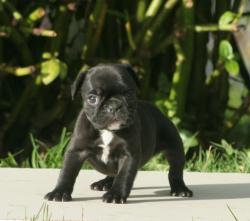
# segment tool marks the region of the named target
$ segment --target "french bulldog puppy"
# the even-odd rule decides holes
[[[53,191],[48,193],[44,198],[48,200],[61,201],[70,201],[75,181],[83,163],[87,160],[97,171],[107,175],[105,179],[96,182],[91,185],[92,190],[107,191],[103,196],[103,201],[109,203],[125,203],[130,193],[138,170],[156,154],[161,152],[165,155],[170,167],[168,176],[171,189],[170,195],[175,196],[190,197],[194,194],[188,189],[183,180],[183,171],[185,159],[182,141],[176,128],[172,122],[168,119],[154,106],[146,102],[138,100],[136,96],[137,86],[139,82],[134,71],[129,65],[117,64],[102,64],[89,69],[86,73],[80,73],[76,79],[72,86],[72,96],[74,99],[78,91],[81,91],[83,107],[78,116],[70,143],[64,157],[64,161],[57,184]]]

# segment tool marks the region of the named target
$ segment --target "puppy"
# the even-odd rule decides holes
[[[130,193],[138,170],[156,154],[161,152],[165,155],[170,167],[168,176],[171,189],[171,196],[177,196],[190,197],[194,194],[187,188],[183,180],[183,171],[185,159],[182,141],[173,123],[168,119],[154,106],[146,102],[137,100],[136,95],[138,80],[130,65],[116,64],[102,64],[90,69],[85,73],[80,73],[76,79],[72,86],[72,97],[74,98],[80,89],[83,102],[83,107],[78,117],[70,143],[64,157],[64,161],[57,184],[53,191],[48,193],[45,197],[45,199],[57,201],[70,201],[74,183],[84,161],[87,160],[96,170],[107,175],[105,179],[96,182],[91,185],[92,190],[107,191],[103,196],[103,201],[109,203],[125,203]]]

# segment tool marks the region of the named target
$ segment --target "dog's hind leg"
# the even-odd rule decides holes
[[[184,182],[183,177],[183,170],[185,162],[185,159],[184,152],[180,150],[177,149],[179,148],[174,148],[172,149],[168,149],[163,152],[166,157],[170,167],[169,169],[169,173],[168,175],[171,192],[170,191],[171,196],[175,196],[190,197],[193,195],[192,191],[188,189]]]
[[[183,171],[185,163],[185,155],[182,141],[177,130],[173,124],[170,121],[166,120],[162,122],[162,128],[160,136],[159,145],[161,150],[165,156],[170,166],[169,171],[168,177],[171,190],[170,194],[173,196],[177,196],[190,197],[194,194],[193,193],[192,191],[188,189],[184,182],[183,177]]]
[[[96,182],[92,183],[90,187],[92,190],[103,191],[109,191],[107,190],[111,189],[112,185],[113,185],[114,177],[107,176],[107,177],[103,179]]]

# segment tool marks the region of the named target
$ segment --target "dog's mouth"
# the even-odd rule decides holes
[[[119,130],[121,128],[122,122],[118,121],[115,121],[107,125],[107,129],[110,130]]]
[[[112,123],[108,124],[107,129],[111,131],[114,131],[123,129],[127,127],[129,127],[130,124],[126,122],[117,120],[113,121]]]
[[[99,130],[103,130],[116,131],[126,128],[128,128],[132,123],[133,122],[132,119],[123,120],[121,119],[115,119],[104,122],[102,121],[97,121],[92,119],[87,115],[88,120],[89,120],[95,129]]]
[[[123,121],[116,120],[110,123],[104,124],[106,125],[100,124],[93,122],[92,123],[95,128],[99,130],[106,130],[104,129],[111,131],[115,131],[123,129],[128,127],[132,124],[130,123],[128,123]]]

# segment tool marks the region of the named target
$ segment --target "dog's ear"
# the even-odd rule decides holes
[[[122,64],[123,68],[124,66],[128,72],[135,82],[138,88],[140,88],[140,81],[137,74],[136,73],[130,64]]]
[[[84,81],[85,77],[87,73],[87,71],[83,72],[79,72],[79,73],[76,78],[72,85],[71,86],[71,92],[72,100],[74,100],[76,96]]]

